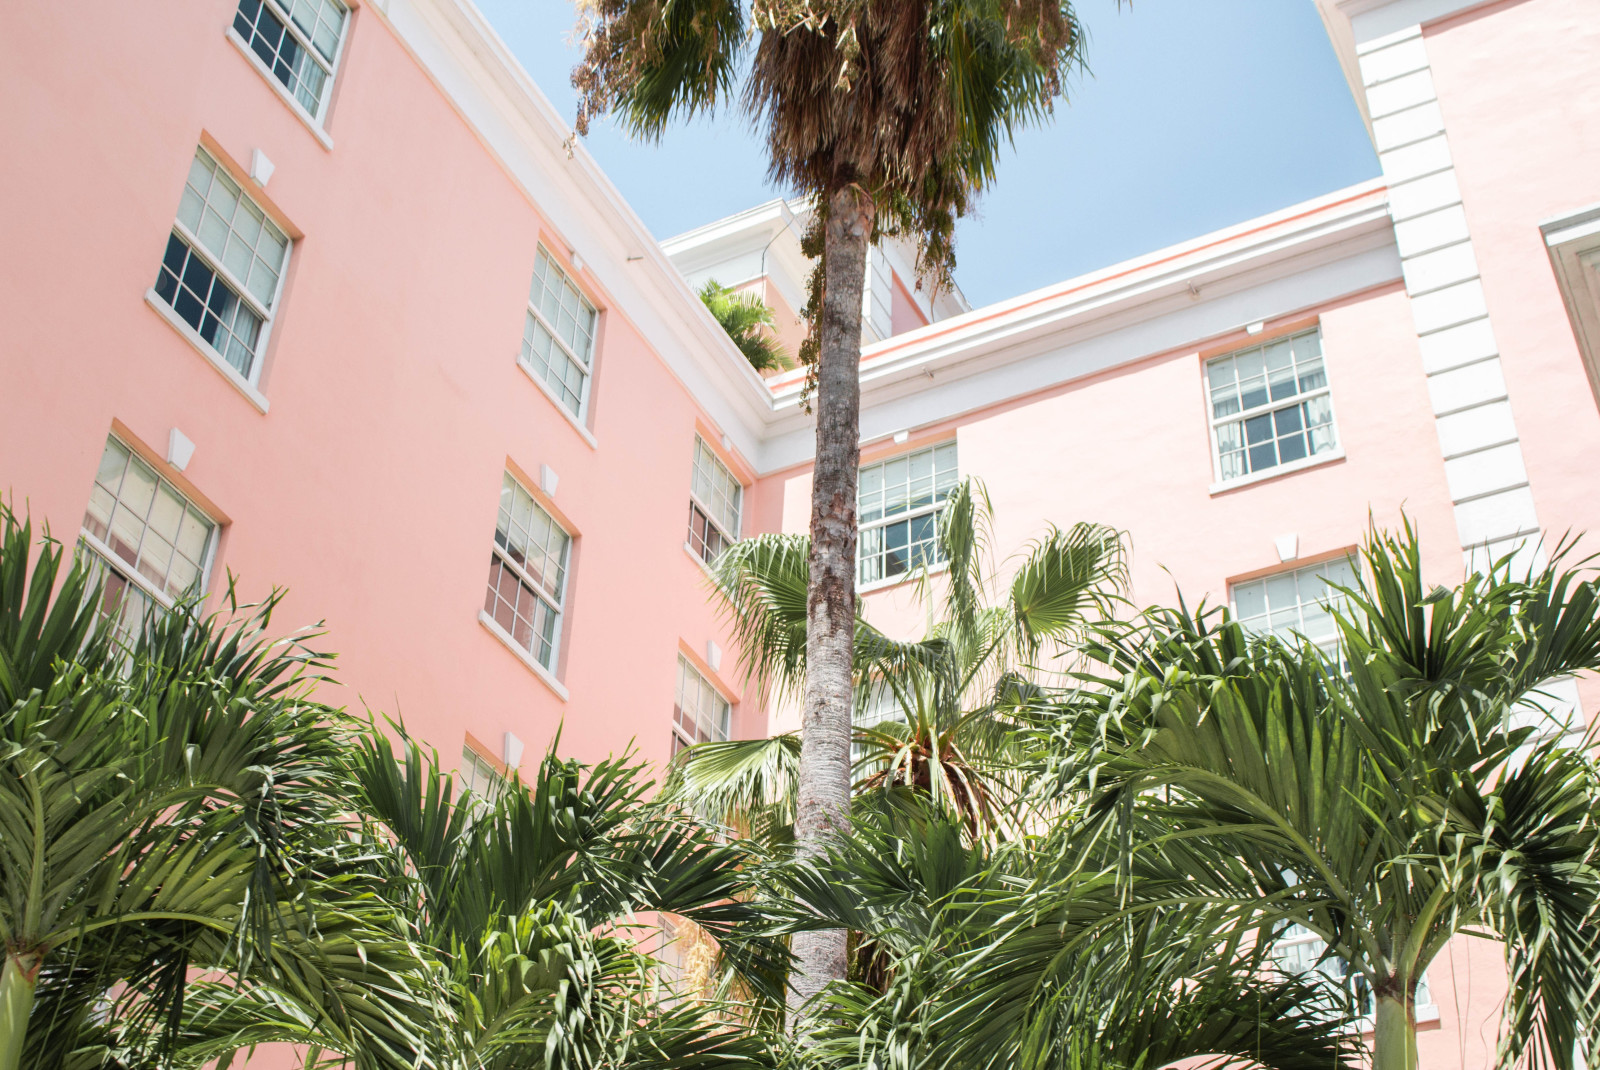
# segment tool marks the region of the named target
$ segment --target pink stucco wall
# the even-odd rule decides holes
[[[468,732],[497,751],[506,730],[525,741],[527,769],[564,722],[563,752],[594,759],[637,742],[644,758],[667,756],[679,646],[702,653],[709,638],[731,651],[721,681],[738,697],[731,645],[707,603],[703,570],[682,548],[696,422],[716,430],[628,319],[588,277],[581,280],[602,312],[588,443],[515,364],[537,244],[564,255],[560,226],[522,193],[372,6],[356,7],[327,125],[335,146],[326,150],[225,36],[235,0],[196,0],[179,6],[108,5],[89,19],[70,4],[8,4],[0,12],[0,202],[0,246],[8,250],[1,289],[0,487],[66,540],[75,535],[112,420],[119,420],[160,455],[174,426],[198,445],[185,476],[229,518],[210,577],[213,593],[234,573],[247,597],[281,584],[291,589],[277,623],[286,629],[325,619],[343,688],[328,698],[401,716],[453,766]],[[299,232],[260,381],[271,410],[263,416],[145,303],[202,133],[244,167],[258,147],[277,165],[265,194]],[[565,703],[479,623],[502,474],[509,461],[535,477],[546,463],[560,475],[554,504],[577,533],[558,674],[571,695]],[[762,716],[740,708],[735,731],[762,734]]]
[[[992,548],[1000,560],[1017,553],[1049,527],[1090,520],[1125,530],[1131,541],[1133,596],[1139,604],[1173,603],[1176,588],[1191,602],[1226,600],[1228,580],[1283,566],[1273,546],[1276,535],[1297,534],[1300,559],[1312,560],[1361,542],[1370,516],[1381,526],[1397,527],[1403,510],[1422,531],[1427,564],[1437,582],[1457,582],[1462,570],[1460,551],[1406,296],[1396,283],[1299,314],[1254,336],[1238,333],[1199,340],[1179,350],[1142,356],[1112,371],[1065,384],[918,432],[904,446],[885,443],[864,449],[863,462],[955,438],[961,474],[983,480],[996,511]],[[1202,359],[1314,322],[1319,323],[1344,459],[1214,494]],[[907,584],[867,594],[867,615],[899,634],[917,634],[926,621]],[[809,489],[809,470],[797,469],[763,479],[764,499],[781,496],[783,530],[804,531]]]

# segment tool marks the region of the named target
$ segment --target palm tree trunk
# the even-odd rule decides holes
[[[36,954],[19,955],[8,953],[0,970],[0,1070],[18,1070],[25,1043],[29,1018],[34,1001],[38,974],[43,959]]]
[[[1417,1070],[1418,1060],[1414,997],[1404,991],[1404,986],[1396,986],[1396,990],[1379,992],[1376,996],[1375,1028],[1373,1050],[1373,1070]]]
[[[795,834],[800,857],[816,855],[830,829],[847,827],[851,780],[850,759],[859,447],[859,367],[863,290],[873,216],[871,199],[861,188],[852,184],[829,194],[824,237],[825,270],[816,395],[816,440],[810,531],[806,666]],[[830,980],[845,977],[847,966],[846,934],[843,929],[795,934],[792,946],[795,962],[790,1000],[791,1027],[799,1021],[799,1009]]]

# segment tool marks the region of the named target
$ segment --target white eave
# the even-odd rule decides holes
[[[1159,332],[1141,332],[1143,349],[1131,339],[1121,352],[1076,365],[1059,362],[1021,375],[1006,372],[1046,353],[1059,353],[1106,334],[1205,306],[1209,317],[1186,317],[1170,345],[1188,344],[1259,319],[1287,315],[1340,291],[1347,293],[1400,278],[1383,181],[1374,180],[1160,251],[899,335],[862,351],[862,441],[949,418],[997,403],[1008,388],[1014,397],[1164,351]],[[800,429],[810,423],[799,408],[803,376],[795,371],[772,381],[776,405],[760,467],[769,471],[807,460]],[[1282,280],[1343,262],[1355,269],[1322,277],[1316,288],[1286,288]],[[911,395],[931,396],[956,382],[938,402],[906,405]],[[885,418],[875,421],[873,409],[881,409]],[[1207,332],[1182,337],[1188,329]]]
[[[398,34],[566,244],[584,260],[584,270],[629,319],[742,454],[752,459],[758,454],[762,430],[772,416],[769,390],[694,293],[623,197],[470,0],[386,0],[381,9]]]

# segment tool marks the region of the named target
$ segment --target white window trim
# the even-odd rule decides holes
[[[519,348],[516,358],[516,365],[546,397],[562,416],[592,449],[598,449],[598,441],[590,430],[570,411],[533,366],[523,359]]]
[[[691,460],[690,502],[697,506],[708,521],[730,546],[741,540],[738,533],[731,534],[725,530],[714,514],[714,510],[694,490],[694,469],[698,460],[697,456]],[[720,465],[738,489],[736,508],[739,527],[743,528],[744,515],[743,510],[746,488],[743,483],[727,464],[722,460],[697,431],[695,438],[697,449],[702,446],[718,465]],[[700,559],[690,539],[686,539],[684,546],[695,558]]]
[[[694,548],[691,542],[686,539],[682,544],[683,552],[696,564],[709,580],[715,582],[716,575],[708,564]]]
[[[522,647],[485,611],[480,609],[478,615],[479,623],[485,628],[528,668],[543,683],[563,702],[569,701],[569,690],[530,653]],[[558,616],[557,633],[559,639],[560,620]]]
[[[254,387],[259,383],[272,330],[293,255],[295,242],[284,228],[260,207],[241,184],[241,194],[285,237],[285,250],[270,303],[263,305],[217,257],[212,254],[182,220],[175,218],[173,228],[188,246],[192,254],[198,257],[220,277],[262,322],[252,353],[251,375],[239,377]],[[233,178],[210,151],[207,155],[220,171]]]
[[[507,476],[532,500],[534,508],[544,512],[554,526],[565,535],[567,541],[562,553],[560,563],[562,579],[560,599],[553,599],[540,581],[536,580],[500,546],[497,539],[491,540],[492,553],[548,607],[553,607],[555,620],[551,641],[551,655],[553,660],[559,660],[565,622],[565,600],[570,579],[570,566],[573,535],[540,503],[538,497],[507,471]],[[559,688],[558,693],[565,701],[567,694],[552,670],[544,667],[533,653],[521,647],[487,611],[480,609],[478,618],[489,625],[493,631],[523,657],[525,661],[537,669],[543,679]]]
[[[726,742],[734,739],[733,727],[738,702],[726,693],[720,684],[714,677],[703,672],[680,649],[678,657],[690,670],[697,674],[728,707],[728,732],[726,740],[712,740],[712,742]],[[675,716],[671,723],[672,734],[685,746],[695,746],[698,741],[686,738]],[[676,708],[678,695],[674,694],[674,705]]]
[[[177,604],[176,599],[157,588],[132,565],[118,555],[102,540],[83,528],[80,520],[79,539],[115,571],[169,613]],[[206,518],[212,524],[196,590],[203,600],[209,596],[211,572],[221,532],[221,525],[179,488],[169,480],[137,450],[115,434],[107,437],[115,441],[132,456],[151,469],[159,481],[172,487],[186,503]]]
[[[1304,470],[1325,462],[1344,458],[1344,441],[1338,430],[1338,415],[1332,395],[1332,380],[1325,353],[1321,352],[1321,323],[1313,327],[1296,330],[1226,353],[1218,354],[1202,362],[1202,385],[1208,419],[1214,480],[1209,489],[1211,494],[1271,478],[1275,475]],[[1213,364],[1232,359],[1278,341],[1287,340],[1316,332],[1325,382],[1322,387],[1276,401],[1269,401],[1249,409],[1218,417],[1212,402],[1208,369]],[[1328,426],[1334,430],[1335,445],[1332,451],[1312,455],[1228,480],[1222,477],[1218,428],[1223,424],[1240,423],[1258,416],[1272,413],[1324,396],[1328,398],[1330,417]]]
[[[932,565],[923,566],[864,584],[858,584],[856,588],[858,595],[872,594],[918,580],[924,577],[932,577],[948,571],[949,561],[943,561]]]
[[[332,151],[335,143],[317,118],[312,116],[284,85],[277,78],[232,26],[233,11],[237,10],[236,3],[231,10],[225,36],[264,79],[279,98],[301,122],[326,151]],[[341,35],[340,55],[342,56],[344,45],[344,37],[348,36],[349,18],[347,14],[346,33]],[[337,76],[337,67],[330,76],[327,92],[331,96],[333,79]],[[326,99],[322,110],[326,113]]]
[[[1321,944],[1326,948],[1326,943],[1320,936],[1308,930],[1302,934],[1274,939],[1274,948],[1297,946],[1314,943]],[[1416,1004],[1415,1009],[1415,1020],[1419,1023],[1432,1022],[1440,1019],[1440,1011],[1435,1001],[1425,1004]],[[1354,1032],[1369,1034],[1375,1030],[1375,1018],[1371,1015],[1361,1015],[1351,1020],[1351,1025]]]
[[[889,516],[883,516],[873,521],[857,524],[857,550],[853,565],[857,578],[860,570],[860,533],[927,515],[942,512],[945,500],[936,500],[928,505]],[[939,562],[932,565],[925,565],[863,584],[857,579],[856,588],[858,593],[870,592],[907,582],[921,575],[932,575],[948,569],[948,562]],[[908,451],[891,455],[858,467],[858,500],[859,496],[859,469],[934,450],[957,440],[947,439]],[[957,484],[960,480],[960,466],[958,453]]]
[[[536,368],[524,360],[519,346],[517,360],[576,427],[585,431],[592,382],[594,375],[601,311],[598,305],[589,298],[577,280],[564,269],[547,245],[540,243],[536,249],[546,257],[548,262],[578,294],[580,299],[594,311],[594,332],[588,361],[581,360],[567,344],[532,299],[531,286],[526,308],[546,330],[555,344],[572,360],[585,370],[577,413],[572,412],[550,386],[546,384]]]
[[[1208,488],[1209,495],[1216,495],[1290,474],[1346,460],[1346,453],[1342,443],[1332,450],[1283,464],[1231,480],[1214,482]],[[1214,433],[1212,446],[1214,474],[1220,464]]]
[[[1541,230],[1564,303],[1596,400],[1600,404],[1600,203],[1541,224]]]
[[[145,302],[159,315],[203,358],[236,390],[262,414],[268,413],[269,401],[256,387],[242,376],[189,324],[180,317],[175,310],[151,287],[145,294]]]

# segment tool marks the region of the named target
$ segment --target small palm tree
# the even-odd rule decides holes
[[[434,1012],[412,1057],[459,1070],[503,1070],[537,1064],[552,1070],[660,1070],[688,1065],[703,1070],[755,1070],[771,1061],[761,1034],[730,1031],[708,1007],[662,1000],[655,979],[659,965],[641,950],[635,914],[685,918],[715,936],[727,969],[768,1004],[780,1001],[781,948],[752,931],[762,915],[746,901],[745,851],[673,811],[644,802],[652,785],[641,777],[643,767],[621,758],[588,767],[547,754],[529,785],[513,779],[491,800],[468,793],[452,800],[452,780],[402,732],[400,761],[382,737],[369,736],[351,758],[361,804],[396,850],[388,876],[392,895],[414,921],[416,943],[437,966]]]
[[[756,295],[741,292],[721,285],[714,279],[706,282],[699,292],[701,300],[756,371],[762,373],[793,368],[794,362],[776,337],[773,310]]]
[[[853,832],[836,840],[819,860],[777,871],[777,894],[790,904],[791,926],[845,925],[878,951],[877,968],[826,989],[812,1040],[819,1063],[854,1070],[1137,1070],[1190,1060],[1189,1065],[1254,1065],[1281,1070],[1346,1070],[1354,1065],[1339,1022],[1321,1013],[1315,985],[1266,970],[1269,945],[1227,940],[1230,912],[1210,904],[1185,904],[1182,876],[1159,874],[1142,865],[1125,877],[1114,844],[1038,827],[1034,835],[998,841],[972,835],[968,824],[917,796],[881,796],[858,808]]]
[[[814,361],[817,419],[808,563],[807,660],[795,828],[801,852],[816,852],[827,832],[848,822],[850,786],[850,713],[856,627],[854,575],[859,444],[859,358],[868,243],[881,233],[905,232],[918,238],[923,264],[942,280],[951,266],[954,222],[994,177],[1002,146],[1019,126],[1047,116],[1061,87],[1062,71],[1080,61],[1083,37],[1068,1],[990,0],[955,5],[909,0],[585,0],[582,30],[586,56],[572,78],[580,94],[577,128],[583,134],[593,116],[614,111],[635,134],[657,138],[673,117],[713,109],[732,95],[743,71],[745,110],[766,135],[771,177],[813,202],[815,224],[804,245],[819,260],[808,305],[814,343],[802,348],[802,361]],[[798,1007],[829,978],[843,976],[846,955],[842,933],[806,933],[794,941],[799,967],[792,1003]]]
[[[1065,651],[1083,628],[1109,613],[1127,574],[1120,534],[1100,525],[1079,524],[1065,531],[1053,529],[1031,547],[1003,593],[986,566],[992,510],[979,484],[958,483],[945,501],[938,536],[943,572],[917,580],[931,605],[935,583],[943,588],[939,619],[920,642],[895,641],[862,619],[857,621],[853,675],[856,713],[872,722],[855,728],[855,794],[905,788],[924,795],[975,829],[993,831],[1015,816],[1012,803],[1022,800],[1018,744],[1043,678],[1057,674],[1038,668],[1041,653]],[[796,696],[806,673],[806,539],[800,536],[766,535],[736,543],[714,563],[720,591],[744,653],[752,684],[778,695]],[[769,739],[698,744],[681,753],[669,782],[669,794],[705,815],[776,842],[787,840],[796,807],[799,746],[792,734]]]
[[[345,808],[338,770],[353,731],[335,712],[307,697],[326,660],[302,641],[276,642],[265,637],[276,597],[237,618],[196,618],[188,606],[149,621],[126,649],[115,642],[88,573],[47,537],[35,560],[31,525],[0,506],[0,935],[5,957],[0,979],[0,1070],[109,1065],[197,1065],[238,1048],[237,1022],[209,1012],[261,1000],[268,991],[294,991],[311,1011],[315,1028],[261,1030],[256,1037],[321,1042],[376,1067],[407,1021],[410,968],[389,907],[362,874],[358,847],[331,834]]]
[[[1327,944],[1327,958],[1341,960],[1375,1004],[1374,1070],[1415,1070],[1417,987],[1429,962],[1460,932],[1489,937],[1505,945],[1511,985],[1498,1061],[1570,1068],[1600,1053],[1600,927],[1595,916],[1600,899],[1600,772],[1591,759],[1536,723],[1545,681],[1600,668],[1600,594],[1593,579],[1562,568],[1563,551],[1527,579],[1512,575],[1510,559],[1449,589],[1424,586],[1417,534],[1408,524],[1403,538],[1373,533],[1362,552],[1366,574],[1336,608],[1343,659],[1336,662],[1313,646],[1249,635],[1222,613],[1155,610],[1130,631],[1111,634],[1096,655],[1111,671],[1099,693],[1081,692],[1078,717],[1065,712],[1054,744],[1067,766],[1094,777],[1091,795],[1105,820],[1114,824],[1140,812],[1156,813],[1168,842],[1182,842],[1194,894],[1259,904],[1246,922],[1265,943],[1286,923],[1301,925]]]

